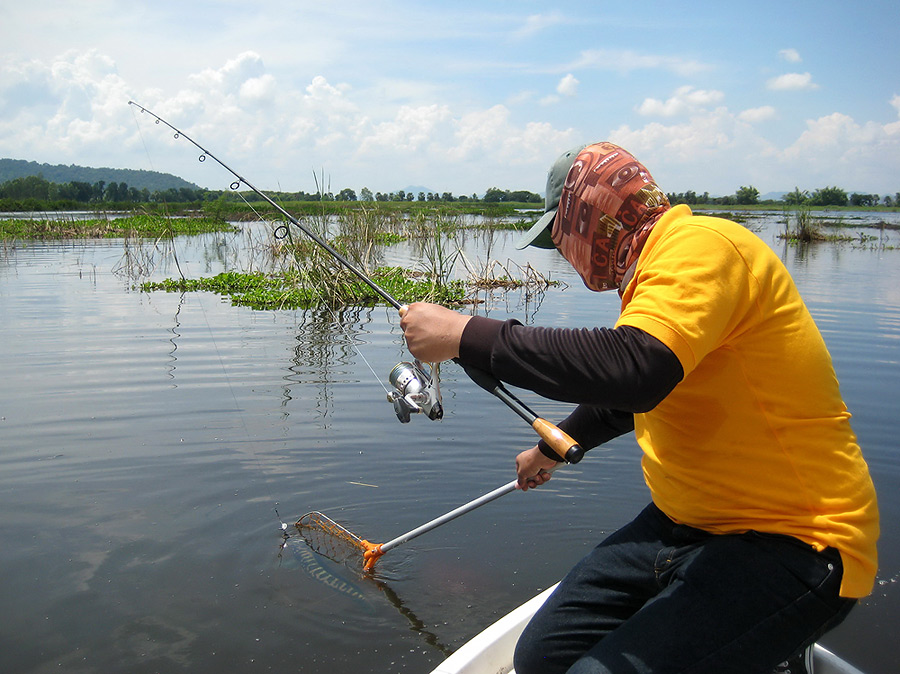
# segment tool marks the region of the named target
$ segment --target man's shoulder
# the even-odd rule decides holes
[[[710,252],[718,248],[729,248],[739,252],[743,255],[774,254],[770,247],[753,232],[743,225],[723,217],[693,214],[686,208],[679,213],[676,206],[671,217],[663,217],[655,228],[648,245],[661,244],[659,248],[669,248],[676,247],[697,252],[705,251]]]

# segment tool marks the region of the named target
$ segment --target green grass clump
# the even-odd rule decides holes
[[[169,279],[159,282],[145,282],[140,287],[141,291],[194,292],[201,291],[212,292],[228,297],[233,305],[246,306],[257,310],[304,309],[322,306],[375,306],[386,302],[362,280],[342,280],[339,294],[335,294],[332,289],[324,290],[307,284],[303,274],[298,272],[286,272],[275,274],[225,272],[212,277],[193,279]],[[460,281],[452,281],[446,284],[436,284],[423,276],[399,267],[382,267],[372,272],[372,279],[389,294],[402,303],[426,300],[447,305],[459,305],[465,302],[465,284]]]
[[[88,219],[66,218],[40,219],[18,219],[0,220],[0,239],[41,240],[57,240],[87,238],[95,239],[102,238],[143,237],[154,238],[162,236],[181,235],[189,235],[222,231],[233,231],[235,227],[223,220],[209,217],[197,217],[171,218],[160,215],[141,214],[117,218],[92,218]]]
[[[793,242],[806,243],[825,240],[820,229],[820,224],[817,218],[812,215],[810,208],[802,206],[794,210],[785,210],[785,229],[783,233],[780,237]]]

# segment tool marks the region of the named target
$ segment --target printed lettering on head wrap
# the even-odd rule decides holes
[[[588,146],[578,155],[568,172],[551,234],[555,245],[573,266],[590,289],[600,291],[618,287],[628,268],[637,257],[653,225],[669,206],[668,200],[644,166],[625,150],[611,143],[604,142]]]

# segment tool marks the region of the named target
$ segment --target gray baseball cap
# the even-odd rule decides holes
[[[588,145],[584,144],[569,150],[561,155],[554,163],[548,173],[545,195],[545,211],[541,218],[520,238],[515,247],[520,250],[530,246],[548,249],[555,248],[551,235],[552,225],[556,215],[566,177],[579,153]]]

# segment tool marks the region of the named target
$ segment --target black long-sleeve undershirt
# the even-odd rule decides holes
[[[660,341],[640,329],[632,327],[576,329],[528,327],[515,320],[502,321],[475,316],[467,325],[460,344],[460,360],[492,374],[506,383],[533,391],[544,397],[579,405],[559,426],[587,450],[634,429],[633,414],[651,410],[665,398],[683,377],[683,368],[674,353]],[[541,441],[541,451],[556,459],[552,451]]]

